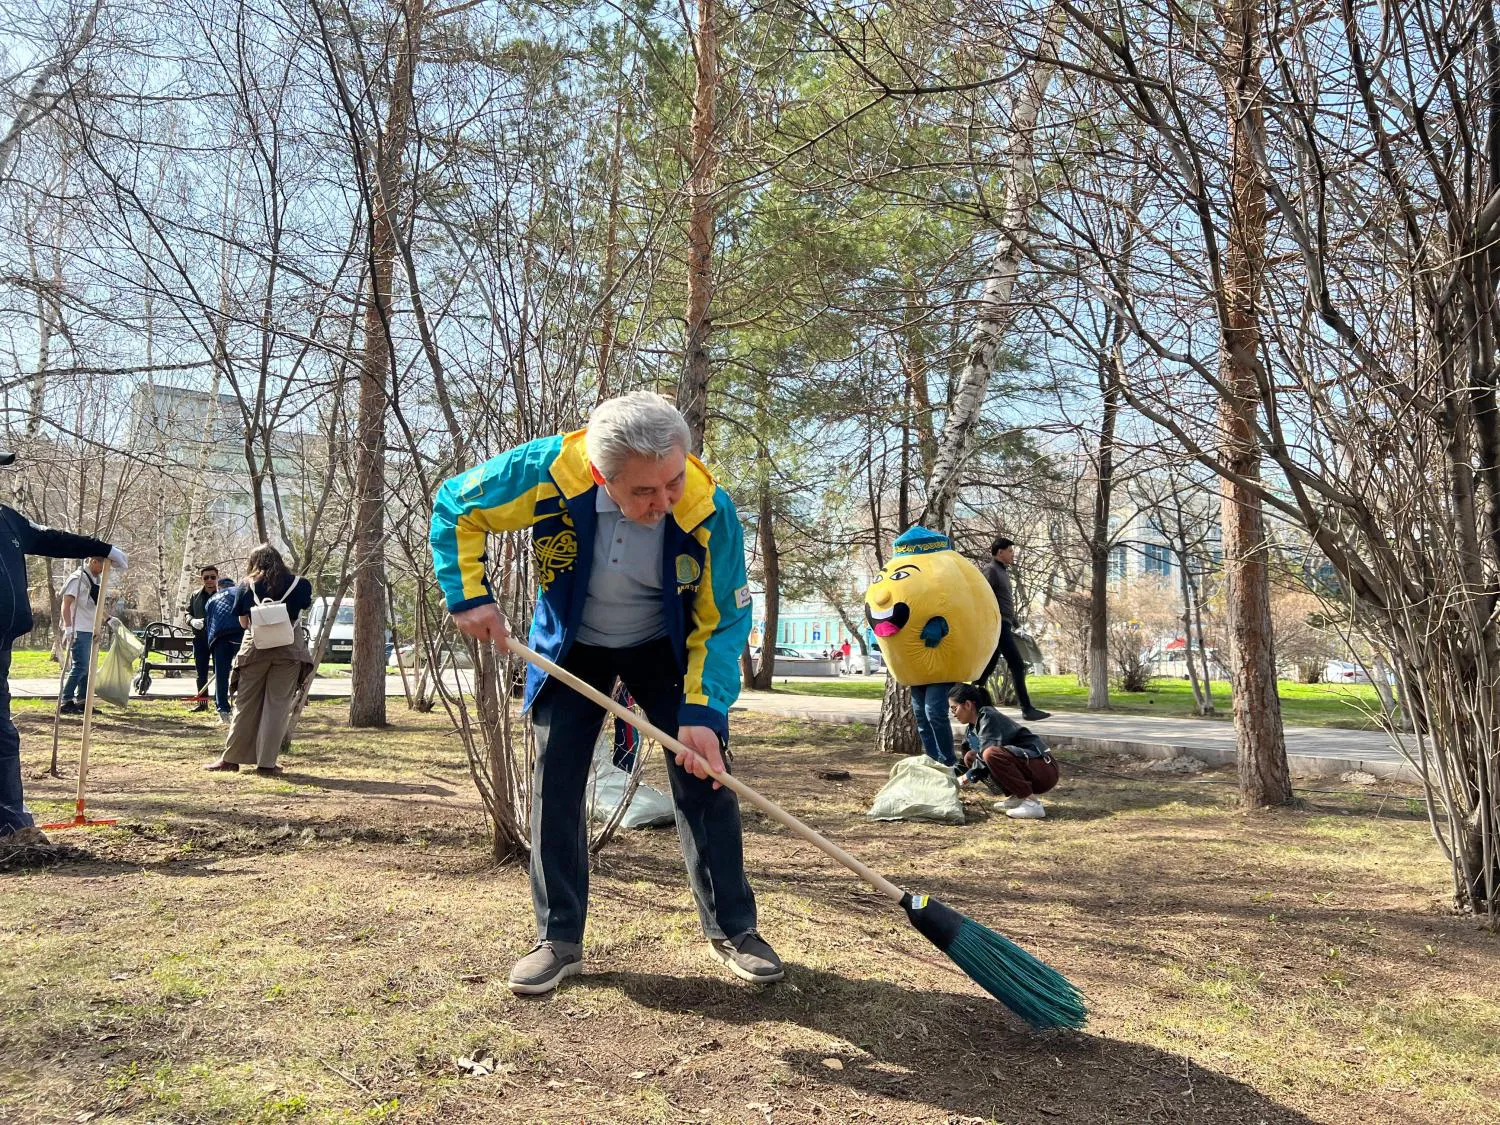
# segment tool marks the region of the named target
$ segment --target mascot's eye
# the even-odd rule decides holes
[[[907,578],[913,574],[919,572],[914,568],[900,568],[890,575],[891,581],[899,581]]]

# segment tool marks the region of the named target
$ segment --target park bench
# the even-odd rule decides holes
[[[139,634],[145,646],[139,671],[133,682],[138,695],[145,696],[148,692],[154,671],[170,677],[174,677],[184,672],[196,672],[196,665],[193,655],[193,638],[191,630],[162,621],[149,623]]]

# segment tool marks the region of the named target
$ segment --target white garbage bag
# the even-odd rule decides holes
[[[138,638],[117,618],[111,618],[108,623],[111,635],[109,648],[97,672],[95,696],[124,708],[129,703],[134,663],[144,654],[144,643]]]
[[[625,798],[631,774],[613,765],[614,745],[606,724],[606,734],[597,744],[587,789],[590,819],[603,823],[608,821]],[[675,821],[673,806],[669,796],[642,782],[637,785],[620,826],[628,829],[668,825]]]
[[[957,778],[951,769],[924,755],[917,755],[900,760],[892,767],[889,780],[877,795],[866,817],[878,820],[927,820],[953,824],[965,824]]]

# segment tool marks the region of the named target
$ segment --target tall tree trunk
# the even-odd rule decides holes
[[[1061,8],[1051,9],[1036,55],[1023,76],[1011,117],[1008,136],[1009,158],[1004,180],[1004,204],[999,220],[996,249],[980,300],[976,324],[970,336],[963,370],[944,424],[928,486],[925,510],[921,520],[925,526],[946,532],[951,525],[961,472],[972,449],[973,431],[981,412],[1005,332],[1014,317],[1009,300],[1024,257],[1031,209],[1038,195],[1034,173],[1034,132],[1041,105],[1056,68],[1055,59],[1063,25]]]
[[[359,405],[356,432],[356,480],[354,625],[349,722],[352,727],[376,727],[386,723],[385,676],[386,615],[385,532],[385,428],[392,374],[392,285],[403,196],[402,169],[411,116],[415,69],[420,51],[426,0],[406,0],[403,33],[398,44],[387,121],[374,152],[369,253],[370,290],[363,318],[364,347],[361,359]]]
[[[219,414],[221,380],[230,373],[231,360],[227,337],[229,331],[232,294],[230,242],[226,239],[220,257],[219,304],[217,314],[210,318],[213,339],[212,372],[204,421],[203,441],[198,446],[192,475],[186,484],[186,516],[182,551],[172,603],[167,607],[166,620],[180,624],[180,613],[198,582],[198,568],[210,561],[203,557],[203,544],[213,532],[209,517],[207,480]],[[225,221],[233,228],[240,195],[237,190],[228,189],[224,197]],[[252,472],[253,507],[260,513],[259,486]],[[263,522],[257,521],[257,531],[263,542],[265,538]],[[250,441],[247,429],[246,447]]]
[[[600,310],[600,340],[597,360],[598,380],[598,402],[609,398],[610,372],[617,341],[617,307],[614,291],[618,267],[624,107],[625,95],[623,87],[618,94],[615,107],[613,143],[609,168],[609,196],[607,204],[606,239]]]
[[[1089,709],[1108,709],[1110,705],[1108,643],[1108,570],[1110,543],[1109,523],[1112,499],[1115,432],[1119,403],[1119,385],[1114,367],[1118,360],[1118,338],[1114,353],[1098,366],[1103,410],[1099,435],[1098,458],[1093,517],[1089,546],[1090,569],[1089,672]],[[1117,326],[1123,330],[1123,322],[1116,318]]]
[[[883,691],[881,715],[877,729],[877,752],[908,757],[924,753],[913,712],[910,689],[899,682],[887,672]]]
[[[1184,657],[1195,702],[1195,712],[1201,715],[1210,715],[1213,711],[1211,688],[1207,676],[1200,677],[1194,643],[1195,598],[1191,576],[1188,570],[1186,551],[1177,556],[1180,593],[1183,601],[1184,647]]]
[[[971,451],[973,429],[979,417],[1004,334],[1013,316],[1008,303],[1026,248],[1026,230],[1038,190],[1033,172],[1035,127],[1042,100],[1056,68],[1053,62],[1063,25],[1061,8],[1051,8],[1035,58],[1022,78],[1011,117],[1008,136],[1009,158],[996,249],[980,301],[976,325],[970,336],[965,362],[938,441],[931,472],[927,475],[926,504],[919,522],[945,534],[950,528],[962,468]],[[876,740],[882,751],[910,754],[921,752],[911,707],[909,689],[888,677]],[[909,437],[903,436],[903,476],[909,453]]]
[[[714,229],[714,187],[717,168],[717,153],[714,141],[716,96],[719,82],[714,0],[698,0],[694,48],[696,77],[691,130],[691,161],[687,191],[690,212],[688,230],[688,285],[685,342],[685,365],[676,401],[690,428],[694,453],[701,453],[707,417],[707,396],[710,374],[707,346],[712,324],[710,307],[713,293],[712,244]]]
[[[758,500],[758,533],[764,583],[762,612],[764,621],[759,665],[755,669],[750,686],[757,690],[770,690],[773,682],[775,650],[779,628],[780,551],[775,535],[773,506],[767,454],[763,448],[760,456],[762,467]]]
[[[1267,223],[1266,193],[1255,162],[1254,139],[1262,134],[1262,94],[1260,33],[1257,0],[1231,0],[1225,11],[1224,77],[1231,156],[1231,191],[1228,242],[1223,275],[1221,373],[1229,395],[1219,405],[1224,461],[1232,473],[1251,483],[1260,480],[1260,454],[1251,426],[1260,402],[1258,301],[1262,281]],[[1268,551],[1262,502],[1253,487],[1225,477],[1222,488],[1222,522],[1229,625],[1233,707],[1237,738],[1240,796],[1246,807],[1286,804],[1292,797],[1277,686],[1270,617]]]

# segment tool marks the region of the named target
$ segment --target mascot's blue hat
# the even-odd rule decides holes
[[[953,545],[948,536],[915,524],[897,538],[893,545],[894,555],[919,555],[952,549]]]

